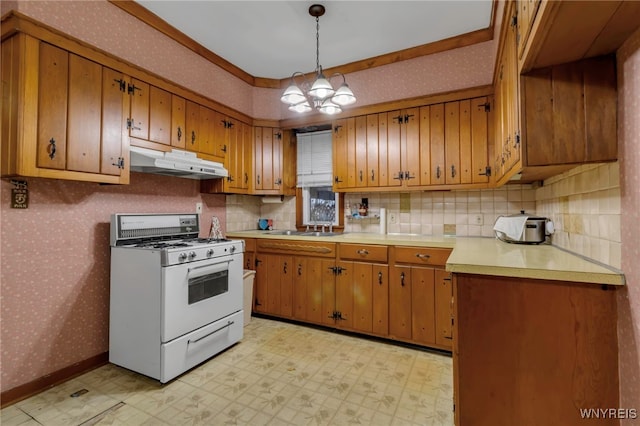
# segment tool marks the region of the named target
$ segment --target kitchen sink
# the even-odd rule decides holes
[[[301,235],[304,233],[303,232],[295,230],[279,230],[275,231],[271,231],[267,233],[270,235]]]
[[[307,232],[303,232],[298,234],[298,235],[303,236],[316,236],[329,237],[339,235],[341,235],[341,233],[330,232],[314,231],[311,231]]]

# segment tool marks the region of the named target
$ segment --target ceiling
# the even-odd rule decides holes
[[[252,76],[275,79],[288,78],[294,71],[311,72],[316,68],[316,19],[308,14],[308,7],[319,1],[245,1],[137,0],[138,3],[201,45]],[[321,1],[327,11],[320,19],[320,66],[330,68],[438,41],[477,30],[488,28],[491,24],[493,0],[363,1]]]

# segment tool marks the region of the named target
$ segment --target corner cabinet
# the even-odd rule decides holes
[[[278,128],[255,126],[254,130],[253,157],[254,161],[253,172],[253,183],[251,193],[257,195],[295,195],[295,188],[296,171],[295,164],[296,160],[295,141],[292,130],[282,130]]]
[[[577,14],[584,5],[579,2],[547,2],[525,1],[506,3],[495,77],[495,153],[493,166],[497,186],[512,180],[531,182],[545,179],[583,163],[613,161],[617,160],[617,86],[614,54],[581,59],[564,55],[574,51],[573,47],[564,49],[557,46],[551,49],[556,55],[548,56],[543,52],[535,54],[529,43],[540,43],[539,31],[544,28],[554,36],[559,22],[577,18],[562,17],[565,11],[571,10]],[[550,63],[554,65],[531,69],[530,55],[537,55],[536,63]],[[594,4],[602,3],[603,11],[613,6],[600,2]],[[549,14],[552,9],[559,14],[554,18]],[[567,46],[564,41],[561,37],[557,44]],[[567,63],[557,64],[562,58],[567,58]],[[564,26],[561,33],[569,34],[569,30]]]
[[[118,184],[129,183],[129,154],[126,121],[129,99],[126,88],[130,80],[128,76],[81,56],[22,33],[17,33],[2,41],[2,176],[41,177]]]
[[[410,108],[336,120],[333,126],[334,192],[387,191],[392,189],[422,190],[473,188],[485,188],[489,186],[491,172],[489,155],[490,149],[490,95],[459,99],[460,94],[446,96],[451,100]]]

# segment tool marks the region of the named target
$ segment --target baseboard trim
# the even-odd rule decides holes
[[[4,408],[15,403],[41,392],[98,367],[107,364],[109,359],[108,352],[105,352],[56,371],[41,377],[28,383],[23,384],[3,392],[0,395],[0,407]]]

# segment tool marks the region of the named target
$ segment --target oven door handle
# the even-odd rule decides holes
[[[235,259],[229,259],[224,261],[213,264],[209,264],[197,267],[192,268],[188,268],[188,279],[196,278],[199,277],[219,272],[224,271],[229,269],[229,263]]]

